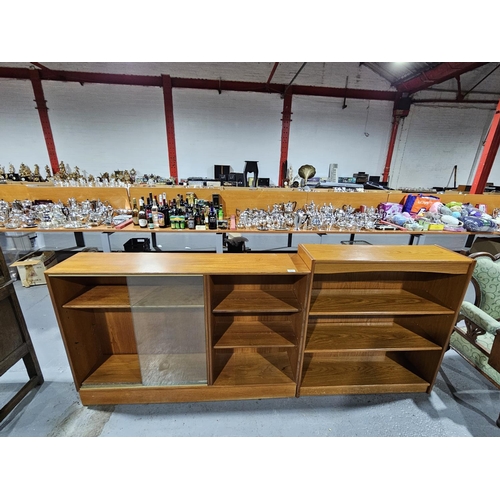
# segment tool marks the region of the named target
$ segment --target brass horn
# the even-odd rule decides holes
[[[306,164],[300,167],[298,171],[299,176],[304,179],[307,184],[308,179],[309,179],[314,176],[316,172],[315,168],[312,165]]]

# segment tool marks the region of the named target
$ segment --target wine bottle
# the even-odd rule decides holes
[[[141,197],[139,204],[140,204],[138,216],[138,222],[140,227],[142,228],[146,228],[147,226],[147,220],[145,206],[143,197]]]
[[[170,227],[170,212],[165,193],[164,192],[161,209],[164,217],[164,227],[166,228]]]
[[[137,204],[136,198],[133,198],[132,217],[133,224],[137,226],[138,224],[139,226],[139,210]]]

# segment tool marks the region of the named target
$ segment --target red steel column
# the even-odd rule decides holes
[[[386,161],[383,173],[382,182],[388,182],[393,153],[394,151],[397,134],[400,120],[400,116],[394,116],[393,118],[391,134]]]
[[[172,87],[171,77],[168,75],[162,75],[162,87],[163,89],[166,125],[167,142],[169,162],[169,171],[170,177],[174,178],[176,183],[178,180],[178,175],[176,151],[173,104]]]
[[[59,173],[59,164],[49,118],[48,114],[48,110],[44,96],[40,75],[38,70],[30,70],[30,76],[35,98],[36,106],[38,111],[41,124],[45,140],[49,158],[53,174]]]
[[[291,118],[292,96],[292,92],[288,92],[284,97],[282,117],[281,153],[279,166],[278,185],[279,187],[283,187],[284,179],[285,181],[284,174],[286,173],[285,166],[287,166],[288,154],[289,138]]]
[[[499,101],[488,133],[482,153],[480,158],[475,176],[470,191],[471,194],[479,194],[483,193],[500,144],[500,101]]]

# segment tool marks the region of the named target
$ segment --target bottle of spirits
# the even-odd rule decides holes
[[[151,213],[153,221],[154,227],[159,227],[158,218],[158,214],[159,212],[157,198],[158,197],[154,196],[151,207]]]
[[[148,227],[147,226],[147,220],[145,206],[143,197],[141,197],[139,204],[140,204],[138,216],[138,219],[139,227],[144,228]]]
[[[198,226],[199,226],[202,224],[201,219],[200,209],[199,205],[196,205],[195,214],[194,212],[195,222],[195,227]]]
[[[217,216],[213,203],[210,203],[210,206],[208,218],[208,228],[209,230],[213,230],[217,229]]]
[[[152,213],[150,212],[149,214],[147,226],[149,230],[150,229],[151,230],[155,228],[153,220]]]
[[[190,208],[188,209],[187,222],[187,228],[191,230],[194,230],[195,228],[195,216],[193,211],[194,210]]]
[[[132,217],[133,224],[137,226],[139,225],[139,210],[137,204],[136,198],[133,198]]]

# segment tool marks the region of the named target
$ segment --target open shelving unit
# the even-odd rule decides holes
[[[431,391],[474,266],[473,259],[436,246],[378,246],[300,245],[297,254],[259,254],[257,267],[251,265],[256,256],[249,254],[112,254],[80,253],[47,270],[46,277],[75,382],[83,404],[115,404],[269,398],[317,395]]]
[[[286,274],[274,274],[262,276],[248,275],[243,276],[225,275],[218,275],[209,277],[209,300],[211,304],[210,333],[212,350],[212,381],[215,386],[230,386],[237,385],[241,388],[260,386],[267,395],[277,397],[294,396],[296,392],[296,384],[299,365],[299,349],[304,319],[304,305],[309,286],[309,276],[286,272]]]
[[[299,395],[402,392],[430,392],[445,350],[473,269],[470,259],[438,247],[415,247],[403,252],[393,247],[357,247],[346,250],[343,246],[299,245],[299,253],[313,273],[299,389]]]

